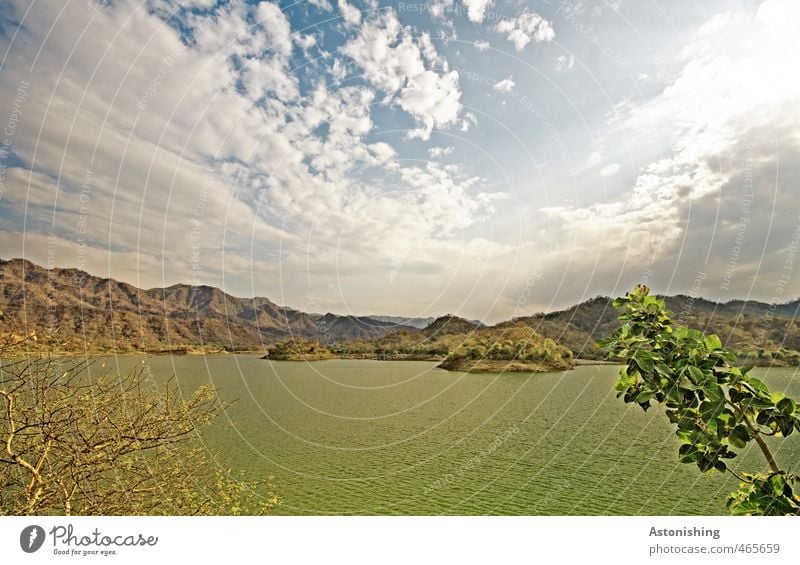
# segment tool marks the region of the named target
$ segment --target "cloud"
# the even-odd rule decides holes
[[[494,27],[495,30],[506,35],[507,39],[514,44],[517,51],[523,50],[525,46],[532,41],[537,43],[551,41],[555,38],[555,33],[551,23],[542,16],[525,7],[515,18],[509,18],[500,20]]]
[[[800,140],[795,133],[800,125],[800,78],[785,71],[800,64],[797,50],[785,49],[800,23],[800,6],[787,0],[766,0],[752,13],[746,10],[714,16],[700,27],[682,53],[682,68],[658,96],[644,103],[619,106],[619,114],[631,145],[647,145],[670,140],[669,146],[659,157],[641,166],[631,189],[620,196],[584,207],[554,206],[543,210],[560,225],[554,235],[572,244],[562,252],[574,257],[588,254],[624,258],[629,266],[620,266],[618,275],[634,281],[636,270],[651,264],[673,275],[660,279],[664,284],[671,279],[683,292],[700,270],[708,284],[703,296],[724,296],[735,286],[743,296],[760,287],[760,298],[771,300],[763,274],[777,269],[763,254],[769,235],[770,218],[755,223],[756,208],[769,210],[786,189],[779,177],[770,179],[770,173],[785,168],[787,156],[800,154]],[[599,164],[604,154],[598,150],[589,158],[590,164]],[[602,168],[601,175],[617,171],[619,167],[615,163]],[[787,217],[780,225],[795,225],[798,219]],[[735,243],[744,225],[744,243]]]
[[[573,55],[560,55],[556,60],[554,67],[557,72],[563,72],[561,71],[572,69],[575,63],[575,59]]]
[[[432,2],[428,6],[428,11],[433,19],[443,19],[446,13],[452,8],[454,0],[437,0]]]
[[[481,40],[476,40],[473,45],[479,51],[485,51],[489,49],[491,44],[487,41]]]
[[[341,48],[342,52],[353,60],[363,71],[365,80],[377,88],[395,98],[397,105],[414,117],[419,126],[408,133],[409,137],[428,140],[433,128],[443,128],[456,123],[461,109],[459,81],[459,72],[449,71],[447,62],[438,55],[429,36],[423,33],[418,39],[413,37],[409,28],[401,26],[395,14],[390,11],[378,15],[363,25],[358,36],[352,39]]]
[[[492,5],[492,0],[463,0],[463,4],[467,9],[467,16],[469,20],[475,23],[479,23],[484,20],[487,10]]]
[[[333,10],[331,3],[327,0],[308,0],[308,3],[324,11],[328,11],[329,12]]]
[[[449,147],[432,147],[428,149],[428,153],[429,157],[434,158],[438,158],[444,156],[449,155],[453,153],[455,148],[451,146]]]
[[[358,26],[361,22],[361,12],[355,7],[347,2],[347,0],[337,0],[339,10],[342,14],[345,23],[350,26]]]
[[[515,83],[512,79],[512,77],[510,77],[497,82],[493,87],[493,89],[498,92],[505,93],[509,93],[515,88]]]
[[[615,174],[619,171],[621,167],[618,163],[612,163],[605,166],[600,170],[600,176],[605,177],[611,176]]]

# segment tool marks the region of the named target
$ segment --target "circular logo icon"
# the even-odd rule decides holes
[[[45,530],[40,526],[34,524],[23,529],[20,535],[20,545],[23,551],[27,553],[33,553],[40,549],[45,540]]]

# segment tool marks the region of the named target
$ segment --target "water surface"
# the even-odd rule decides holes
[[[695,467],[676,463],[677,438],[664,415],[630,406],[615,398],[613,387],[617,366],[581,366],[571,371],[539,374],[462,374],[437,369],[433,363],[364,361],[270,362],[248,355],[231,356],[131,357],[104,358],[105,367],[125,371],[144,362],[155,379],[167,379],[172,373],[187,394],[204,382],[219,387],[222,399],[237,400],[201,438],[223,467],[241,468],[254,478],[272,475],[282,501],[278,514],[722,514],[726,494],[736,488],[736,480],[719,474],[701,475]],[[756,373],[774,389],[800,396],[800,380],[793,369],[758,369]],[[800,439],[795,436],[776,446],[779,461],[800,461]],[[751,470],[762,467],[759,451],[751,449],[738,463]]]

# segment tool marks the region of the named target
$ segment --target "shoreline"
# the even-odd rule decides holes
[[[451,368],[442,366],[447,358],[442,356],[407,354],[373,355],[375,354],[331,355],[294,355],[277,358],[272,358],[266,355],[263,349],[252,349],[231,351],[222,349],[204,351],[199,348],[195,349],[115,351],[55,351],[37,348],[26,351],[5,351],[4,359],[19,360],[28,357],[38,357],[42,356],[72,358],[149,356],[156,357],[177,356],[181,357],[247,355],[259,355],[261,359],[270,361],[309,362],[330,360],[411,361],[438,363],[437,367],[447,370],[479,373],[484,372],[496,373],[509,372],[546,372],[567,370],[580,366],[589,366],[622,365],[617,361],[573,357],[571,367],[547,367],[538,363],[528,363],[516,361],[472,360],[467,363],[459,362]],[[764,368],[788,368],[800,366],[782,361],[739,358],[737,362],[739,366],[750,366]]]

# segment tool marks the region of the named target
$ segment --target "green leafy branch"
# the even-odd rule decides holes
[[[740,489],[728,496],[728,507],[732,514],[763,515],[800,515],[800,478],[779,466],[765,439],[770,436],[786,437],[800,430],[800,415],[795,401],[780,392],[772,393],[762,381],[748,374],[752,367],[735,368],[736,355],[723,347],[719,337],[683,327],[673,327],[663,301],[649,294],[647,286],[639,285],[634,291],[614,301],[614,307],[625,309],[619,318],[623,323],[610,338],[599,343],[610,356],[625,362],[615,388],[626,403],[637,403],[645,412],[654,401],[663,408],[670,422],[677,425],[676,433],[682,444],[678,451],[679,461],[695,465],[703,472],[730,472],[740,480]],[[726,461],[737,456],[734,450],[744,448],[753,440],[761,451],[769,468],[769,473],[739,473],[729,468]]]

